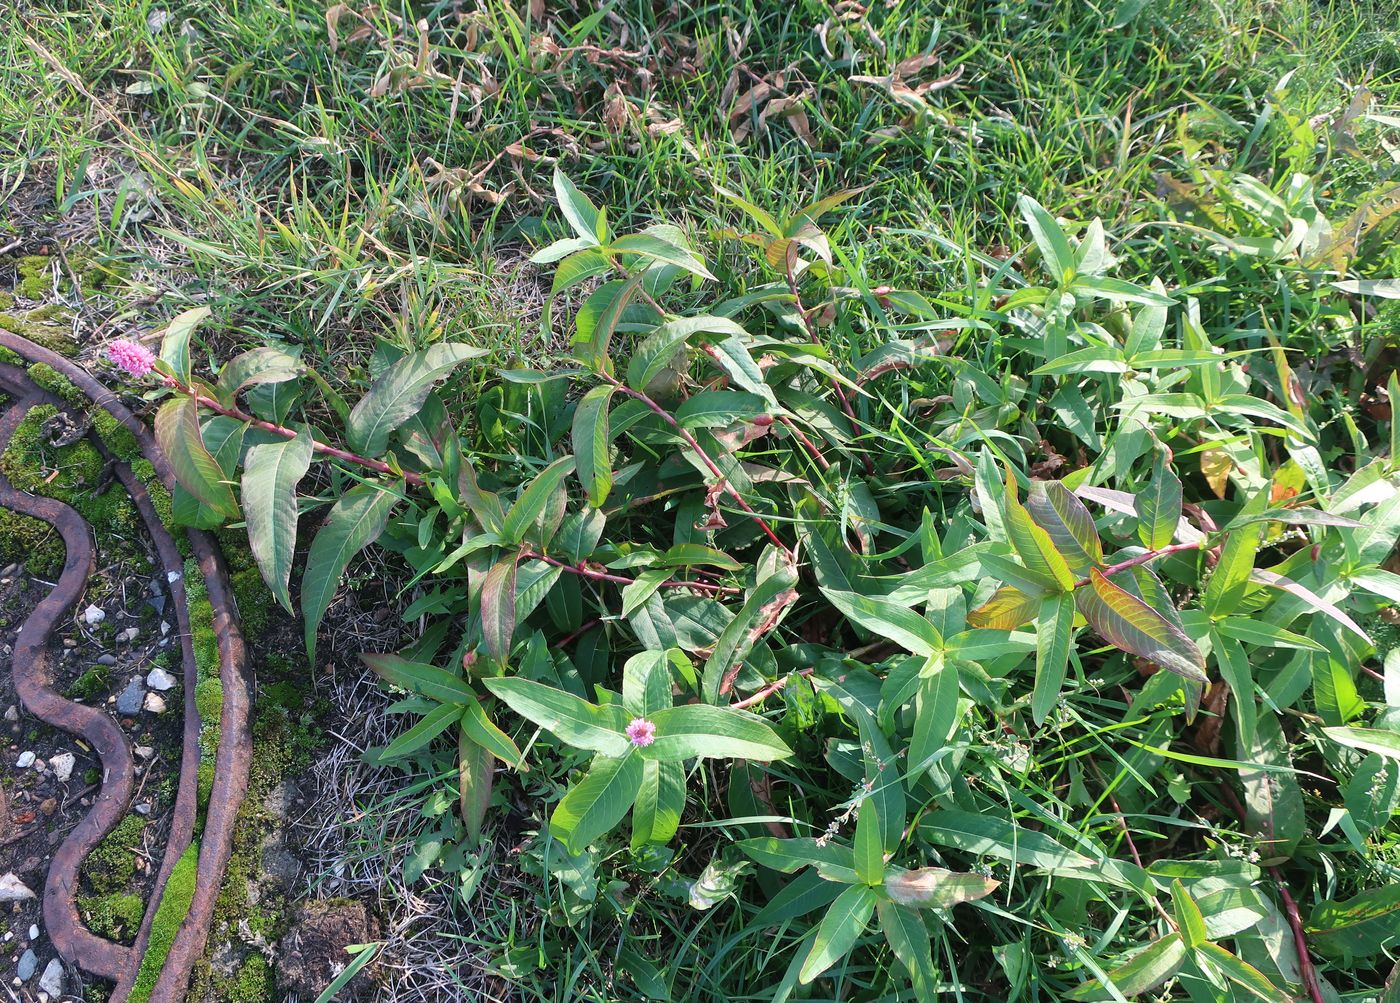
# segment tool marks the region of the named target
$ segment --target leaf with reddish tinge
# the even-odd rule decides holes
[[[1135,596],[1114,584],[1095,569],[1090,572],[1090,585],[1075,592],[1079,609],[1096,632],[1107,641],[1120,649],[1147,659],[1160,666],[1198,683],[1206,682],[1204,659],[1194,641],[1173,624]]]

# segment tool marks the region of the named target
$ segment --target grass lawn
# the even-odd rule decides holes
[[[383,437],[443,412],[430,459],[404,435],[382,469],[322,463],[286,500],[303,555],[331,502],[383,497],[378,544],[351,561],[308,674],[359,673],[358,649],[397,650],[470,681],[475,695],[390,765],[336,765],[356,778],[336,846],[384,915],[377,998],[569,1000],[1393,1000],[1400,931],[1400,661],[1396,434],[1390,413],[1400,316],[1400,10],[1392,0],[950,0],[615,3],[28,2],[0,9],[0,276],[2,324],[55,323],[33,309],[52,290],[89,360],[113,337],[141,337],[203,307],[187,380],[214,381],[240,351],[269,347],[307,374],[284,401],[269,382],[247,395],[257,416],[375,457],[354,406],[402,360],[461,343],[482,350]],[[698,674],[749,611],[724,682],[794,756],[701,752],[685,758],[680,835],[648,842],[636,807],[576,846],[556,806],[597,772],[641,762],[573,741],[494,675],[528,678],[620,715],[646,650],[686,651]],[[719,607],[719,628],[698,642],[638,620],[664,583]],[[400,674],[380,673],[415,696],[373,704],[364,744],[381,749],[438,706]],[[531,765],[481,786],[495,731],[448,731],[476,699]],[[632,379],[667,320],[699,316],[700,350]],[[677,584],[662,559],[677,544],[722,551],[708,574]],[[586,274],[591,244],[644,230],[666,239],[629,252]],[[601,511],[607,531],[551,572],[558,539]],[[713,705],[716,691],[673,660],[661,692]],[[604,273],[655,262],[629,306]],[[1068,503],[1028,492],[1060,479],[1090,505],[1087,529]],[[491,526],[491,505],[532,505],[527,533]],[[584,401],[601,402],[603,438],[585,463]],[[296,597],[321,567],[314,547],[291,578]],[[899,899],[901,867],[940,888]],[[370,591],[400,622],[367,622]],[[614,588],[660,570],[648,594]],[[468,486],[447,437],[482,478]],[[538,596],[515,582],[539,564]],[[508,617],[494,596],[508,564]],[[247,1000],[282,998],[264,978]],[[477,834],[471,797],[491,804]]]

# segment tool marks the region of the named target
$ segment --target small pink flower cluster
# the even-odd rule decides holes
[[[135,377],[144,377],[154,369],[156,357],[150,350],[137,343],[125,340],[117,340],[107,347],[108,358],[121,369]]]
[[[654,723],[644,718],[635,718],[626,726],[626,734],[634,746],[642,747],[650,745],[654,741],[656,729]]]

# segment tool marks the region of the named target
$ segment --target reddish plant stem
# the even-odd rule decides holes
[[[1312,1003],[1324,1003],[1324,999],[1308,949],[1299,909],[1284,879],[1276,866],[1270,866],[1269,871],[1277,884],[1284,907],[1284,911],[1293,935],[1300,972],[1306,989]]]
[[[550,565],[580,576],[599,581],[605,581],[625,586],[633,584],[634,579],[591,568],[581,564],[573,564],[545,555],[528,550],[522,550],[519,556],[523,559],[538,559]],[[705,591],[729,594],[742,592],[738,588],[711,583],[672,579],[661,583],[661,587],[690,588]]]
[[[768,697],[783,689],[794,676],[804,678],[811,675],[814,671],[814,667],[809,667],[781,677],[748,697],[730,704],[733,709],[745,709],[760,703]]]
[[[167,385],[192,399],[196,404],[218,414],[251,424],[252,426],[289,439],[295,438],[298,434],[296,430],[257,418],[234,406],[227,406],[167,376],[165,380]],[[359,455],[312,439],[312,447],[314,452],[353,463],[374,471],[396,477],[402,477],[406,482],[421,487],[426,483],[422,476],[413,472],[396,470],[384,462]]]
[[[825,458],[819,449],[799,427],[788,416],[780,416],[780,420],[806,449],[824,472],[830,470],[831,464]]]
[[[1147,563],[1160,557],[1179,552],[1199,550],[1205,546],[1205,539],[1197,542],[1174,544],[1142,554],[1103,569],[1099,572],[1102,576],[1109,577],[1124,570]],[[1075,583],[1075,589],[1090,584],[1090,577],[1085,577]]]
[[[689,431],[681,426],[673,416],[646,394],[632,389],[610,374],[600,373],[601,378],[623,393],[640,401],[669,424],[686,442],[714,477],[725,492],[731,496],[739,507],[755,521],[772,542],[790,558],[795,560],[795,556],[789,547],[779,538],[766,521],[756,512],[730,483],[713,459],[708,455]]]

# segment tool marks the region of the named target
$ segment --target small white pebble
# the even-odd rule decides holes
[[[66,752],[50,757],[49,764],[54,771],[55,779],[60,783],[65,783],[71,778],[76,762],[75,755]]]
[[[28,937],[30,941],[36,941],[40,935],[40,931],[38,925],[30,925],[28,933]]]
[[[180,580],[182,576],[180,572],[172,571],[167,571],[167,579],[168,583],[172,584]]]
[[[152,689],[160,691],[167,691],[176,685],[177,679],[162,668],[156,667],[149,672],[146,678],[146,685]]]
[[[146,803],[142,803],[137,805],[136,805],[134,809],[137,814],[144,816],[149,814],[151,810],[150,805]]]
[[[31,767],[34,763],[37,757],[33,751],[24,751],[19,756],[16,762],[16,767],[21,769]]]
[[[153,747],[137,745],[133,750],[138,757],[144,759],[149,759],[154,755],[154,751]]]
[[[143,704],[144,709],[150,713],[159,715],[165,712],[167,708],[165,700],[157,694],[153,692],[148,692],[145,697]]]
[[[100,623],[104,620],[106,615],[104,611],[94,605],[89,605],[86,609],[83,614],[84,621],[90,626]]]

